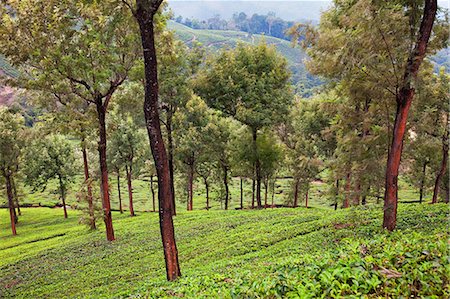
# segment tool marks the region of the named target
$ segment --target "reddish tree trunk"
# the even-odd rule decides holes
[[[187,209],[188,211],[192,211],[193,209],[193,189],[194,171],[194,165],[192,164],[190,165],[189,166],[188,175],[187,194],[188,192]]]
[[[119,207],[120,213],[123,214],[122,198],[121,195],[120,178],[120,171],[121,170],[117,169],[117,187],[118,193]]]
[[[349,172],[346,177],[345,193],[344,198],[343,208],[348,208],[349,206],[350,189],[351,187],[351,173]]]
[[[126,167],[127,185],[128,189],[129,203],[130,216],[135,216],[133,201],[132,182],[132,168],[127,166]]]
[[[172,182],[170,175],[168,160],[161,132],[158,108],[158,88],[156,51],[155,47],[153,17],[157,11],[162,0],[151,2],[151,7],[148,7],[147,1],[141,0],[136,0],[137,8],[133,13],[139,25],[143,49],[145,78],[146,82],[145,89],[144,112],[146,121],[146,125],[158,178],[158,191],[159,205],[160,225],[166,268],[167,279],[170,281],[177,279],[181,274],[178,259],[178,253],[176,244],[174,228],[172,216],[173,211],[172,206],[173,195],[171,186]]]
[[[156,210],[155,193],[155,192],[153,184],[153,175],[151,175],[150,178],[150,185],[152,196],[152,204],[153,212],[157,211]]]
[[[273,181],[272,188],[272,198],[271,203],[273,209],[274,206],[274,202],[275,188],[276,176]]]
[[[449,148],[449,141],[448,120],[448,115],[445,115],[445,132],[442,137],[442,157],[441,166],[435,181],[434,189],[433,193],[432,204],[433,204],[437,203],[439,194],[440,184],[445,174],[447,167],[448,156]]]
[[[428,44],[436,14],[437,8],[437,0],[426,0],[424,8],[423,17],[421,22],[417,41],[414,49],[409,56],[403,78],[402,86],[396,96],[396,102],[397,106],[391,146],[389,151],[386,170],[383,227],[391,231],[395,229],[396,223],[398,196],[398,176],[399,168],[403,146],[403,141],[405,133],[408,114],[415,92],[412,86],[412,79],[416,77],[420,66],[425,56]]]
[[[11,182],[11,175],[4,170],[4,174],[6,185],[7,194],[8,200],[8,204],[10,215],[11,228],[12,232],[13,235],[17,235],[16,228],[16,222],[14,214],[15,210],[13,200],[13,192]]]
[[[171,180],[172,198],[172,215],[176,216],[176,208],[175,195],[174,178],[174,174],[173,153],[173,147],[172,126],[172,112],[168,110],[167,114],[166,125],[167,130],[168,146],[168,159],[170,176]]]
[[[96,225],[95,218],[93,201],[92,188],[90,180],[87,152],[85,144],[84,145],[85,141],[83,138],[82,143],[82,151],[84,170],[85,183],[87,187],[87,199],[89,212],[90,220],[90,229],[94,230],[96,229]]]
[[[101,186],[102,206],[104,219],[106,230],[106,236],[108,241],[112,241],[115,240],[112,219],[109,190],[106,147],[107,146],[106,129],[106,110],[102,103],[102,99],[98,98],[96,102],[98,120],[99,122],[99,137],[100,137],[98,145],[100,167],[101,181]]]
[[[298,205],[298,193],[299,185],[299,181],[300,180],[296,179],[294,187],[294,199],[293,206],[295,209]]]
[[[19,203],[18,194],[14,178],[11,178],[11,183],[13,188],[13,192],[15,203],[17,208],[17,212],[20,217],[21,215],[20,205]]]

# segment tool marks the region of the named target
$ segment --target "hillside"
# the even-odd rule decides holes
[[[113,214],[117,240],[111,243],[104,240],[103,226],[99,231],[91,232],[77,223],[78,218],[73,210],[65,221],[59,210],[42,208],[25,209],[18,225],[18,237],[10,236],[7,211],[0,209],[0,298],[175,298],[314,298],[322,296],[333,298],[347,296],[371,298],[425,297],[444,298],[450,294],[448,289],[449,263],[447,258],[448,222],[446,205],[408,205],[399,206],[398,229],[391,234],[381,230],[382,206],[334,211],[319,209],[278,209],[234,211],[207,211],[181,212],[175,219],[177,239],[183,277],[174,283],[166,282],[157,213],[141,213],[135,218]]]
[[[245,32],[226,30],[211,30],[193,29],[173,21],[168,21],[168,28],[174,31],[180,39],[190,46],[195,42],[199,42],[205,47],[213,52],[221,49],[234,47],[240,42],[256,45],[263,39],[269,44],[274,45],[279,53],[287,59],[292,75],[292,82],[295,86],[296,92],[305,96],[310,96],[314,88],[318,86],[322,83],[320,79],[309,74],[305,67],[303,60],[307,57],[303,50],[298,47],[292,47],[291,43],[285,40],[273,37],[255,34],[251,35]]]

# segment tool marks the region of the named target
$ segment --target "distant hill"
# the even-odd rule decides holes
[[[320,18],[320,13],[325,10],[331,5],[331,1],[255,1],[179,1],[169,0],[169,6],[176,16],[180,15],[184,17],[204,20],[219,14],[223,19],[228,19],[232,17],[233,13],[238,13],[243,12],[249,15],[256,14],[266,14],[273,11],[279,17],[288,21],[294,21],[307,20],[318,21]]]
[[[309,74],[304,65],[303,60],[307,57],[303,50],[297,47],[293,48],[290,42],[270,36],[254,35],[239,31],[221,30],[211,30],[193,29],[169,20],[168,27],[175,32],[177,36],[189,46],[193,44],[194,41],[202,43],[205,48],[213,52],[223,48],[232,48],[236,46],[238,42],[256,45],[263,37],[267,43],[275,46],[278,52],[284,56],[287,60],[292,74],[292,82],[296,88],[296,92],[304,96],[310,96],[313,89],[322,83],[319,79]]]

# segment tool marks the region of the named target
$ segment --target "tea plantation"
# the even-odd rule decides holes
[[[92,233],[78,223],[79,214],[71,210],[68,219],[64,219],[58,209],[40,208],[23,209],[16,237],[10,236],[7,209],[0,210],[0,298],[343,298],[405,298],[410,297],[449,298],[448,221],[448,208],[445,204],[429,205],[404,204],[399,206],[398,229],[391,234],[381,230],[382,206],[374,206],[334,211],[326,208],[270,209],[264,210],[180,212],[175,218],[176,231],[183,278],[171,283],[166,281],[157,213],[141,213],[136,217],[113,214],[117,240],[110,244],[104,239],[104,226]]]

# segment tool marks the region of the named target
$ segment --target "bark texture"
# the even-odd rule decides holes
[[[167,280],[172,281],[176,279],[181,275],[178,259],[178,253],[176,244],[174,228],[172,216],[172,204],[173,196],[171,187],[172,183],[167,155],[161,132],[158,108],[158,89],[157,66],[154,32],[153,18],[163,0],[156,1],[136,0],[137,7],[133,13],[138,23],[140,31],[144,57],[145,87],[144,112],[149,139],[158,179],[158,192],[159,206],[160,228],[165,259]]]
[[[398,195],[398,177],[399,169],[403,147],[403,143],[406,127],[408,114],[415,92],[412,86],[412,81],[417,75],[420,66],[426,54],[426,51],[431,34],[437,10],[437,0],[426,0],[423,14],[416,43],[414,49],[409,56],[403,77],[402,85],[396,96],[396,102],[397,106],[391,144],[389,151],[386,170],[383,227],[390,231],[394,230],[396,226]]]

